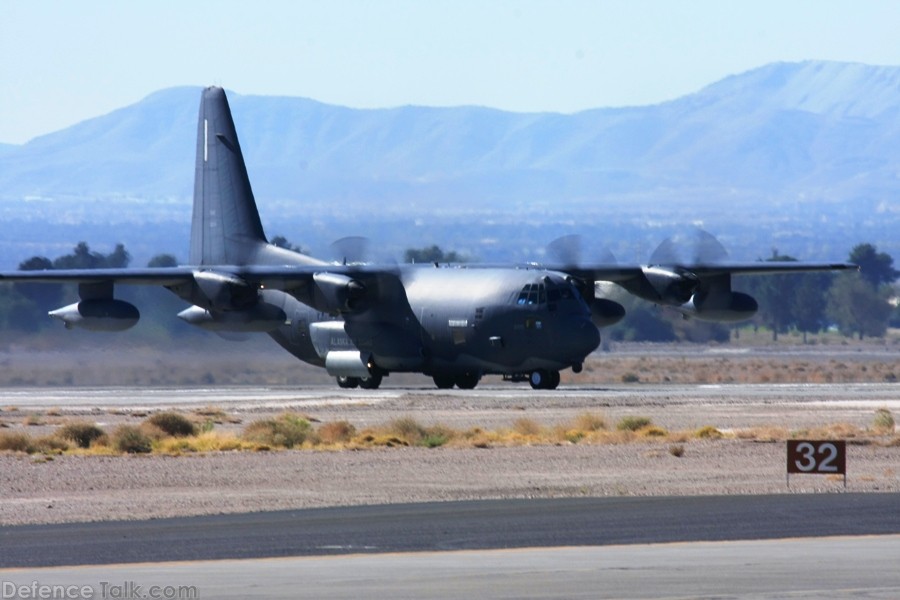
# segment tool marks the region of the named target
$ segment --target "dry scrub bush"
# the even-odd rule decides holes
[[[195,425],[187,418],[179,413],[171,412],[161,412],[153,415],[144,421],[146,423],[157,428],[162,431],[165,435],[173,437],[182,437],[191,436],[196,433]]]
[[[68,443],[54,436],[45,436],[38,438],[34,438],[22,432],[2,432],[0,435],[0,451],[13,452],[18,452],[30,454],[40,453],[49,454],[59,454],[69,449]]]
[[[649,425],[636,431],[639,436],[646,438],[659,438],[666,437],[668,434],[667,430],[661,427],[654,425]]]
[[[270,447],[294,448],[302,445],[310,436],[312,429],[309,421],[293,413],[285,413],[277,418],[254,421],[244,429],[243,438],[247,441]]]
[[[128,425],[120,425],[112,434],[111,441],[114,448],[123,453],[135,454],[144,453],[148,453],[152,451],[152,439],[139,427]]]
[[[426,436],[426,428],[413,418],[408,416],[398,418],[391,421],[386,428],[388,433],[400,438],[412,445],[417,445],[422,438]]]
[[[715,427],[710,425],[708,425],[698,429],[694,432],[694,436],[699,439],[721,439],[723,436],[722,432]]]
[[[886,434],[895,432],[895,420],[890,410],[886,408],[878,408],[873,421],[873,428],[876,432]]]
[[[608,426],[606,418],[602,415],[595,413],[586,412],[578,415],[574,418],[573,425],[573,429],[585,432],[594,432],[606,429]]]
[[[617,424],[617,429],[620,431],[627,431],[636,432],[639,430],[652,425],[652,421],[649,417],[635,416],[626,416],[619,420]]]
[[[0,451],[31,453],[34,447],[30,436],[20,432],[0,432]]]
[[[349,443],[356,434],[356,428],[347,421],[343,420],[342,421],[330,422],[322,424],[318,429],[318,436],[321,443],[328,445],[336,445]]]
[[[541,435],[542,431],[541,425],[532,419],[524,418],[519,418],[514,421],[512,428],[515,433],[525,437],[537,437]]]
[[[792,437],[787,429],[781,427],[771,426],[766,427],[758,427],[736,430],[734,435],[737,439],[750,441],[769,442],[784,441]]]
[[[66,425],[57,430],[56,434],[59,438],[73,442],[78,447],[84,449],[90,448],[92,443],[106,437],[106,433],[94,423],[84,422],[74,422]]]
[[[389,422],[386,427],[368,429],[353,441],[364,445],[393,447],[400,446],[416,446],[433,448],[445,445],[460,434],[454,430],[440,424],[426,427],[411,417],[402,417]]]
[[[179,438],[169,437],[158,442],[155,449],[160,452],[170,454],[216,452],[226,452],[230,451],[258,449],[257,445],[245,441],[231,433],[205,432],[196,436]]]
[[[860,428],[855,425],[847,423],[838,423],[834,424],[795,431],[792,437],[796,438],[829,439],[835,440],[846,439],[853,439],[861,437],[865,434]]]
[[[33,442],[33,452],[48,454],[61,454],[70,449],[68,442],[52,435],[38,438]]]

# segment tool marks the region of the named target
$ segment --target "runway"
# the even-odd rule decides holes
[[[726,497],[632,498],[493,501],[323,509],[131,522],[10,527],[1,529],[2,565],[0,580],[9,585],[85,585],[100,590],[101,583],[195,588],[196,597],[339,598],[378,597],[405,598],[666,598],[687,597],[780,598],[787,594],[799,598],[896,598],[900,592],[900,515],[898,494],[830,494]],[[38,568],[51,565],[105,565]]]
[[[328,406],[352,406],[378,404],[410,398],[440,400],[457,403],[478,402],[505,403],[532,399],[544,403],[556,404],[567,401],[592,400],[599,404],[612,406],[662,404],[673,406],[685,404],[742,404],[781,401],[809,404],[836,403],[844,407],[887,407],[900,410],[900,400],[895,383],[860,383],[856,384],[779,384],[677,385],[639,384],[563,386],[556,390],[533,390],[525,384],[482,385],[474,390],[439,390],[429,386],[385,386],[378,390],[343,390],[335,386],[312,386],[303,388],[236,386],[196,387],[137,387],[55,388],[49,387],[5,388],[0,391],[0,404],[21,409],[61,409],[67,412],[90,412],[115,408],[139,411],[175,407],[188,408],[212,405],[231,410],[279,409]]]
[[[153,589],[173,592],[168,598],[244,599],[248,598],[357,600],[361,598],[388,598],[400,600],[478,599],[674,599],[679,598],[786,599],[860,598],[894,600],[900,596],[900,571],[896,569],[900,536],[792,540],[564,548],[362,555],[128,565],[120,566],[16,570],[0,570],[0,579],[5,585],[88,586],[92,594],[69,597],[122,598],[102,590],[132,589],[148,597]]]
[[[331,554],[417,552],[572,546],[587,546],[862,535],[900,534],[900,494],[834,494],[802,495],[710,496],[622,498],[581,498],[496,500],[343,507],[132,521],[14,526],[0,529],[1,567],[18,567],[322,555]]]

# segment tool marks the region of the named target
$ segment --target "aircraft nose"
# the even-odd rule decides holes
[[[581,362],[585,357],[596,349],[600,343],[600,335],[596,326],[587,318],[570,319],[569,326],[566,330],[566,334],[562,341],[565,346],[565,350],[574,362]]]

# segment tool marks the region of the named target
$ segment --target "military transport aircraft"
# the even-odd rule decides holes
[[[264,332],[299,359],[326,369],[341,387],[376,389],[391,372],[416,372],[431,376],[438,388],[474,388],[485,374],[500,374],[514,380],[529,381],[534,389],[556,389],[561,370],[581,371],[585,358],[600,345],[599,327],[617,322],[626,313],[621,304],[596,296],[596,282],[612,282],[639,297],[698,319],[729,322],[750,318],[758,308],[754,298],[731,290],[731,275],[847,269],[855,265],[789,262],[680,264],[676,262],[645,265],[593,264],[524,265],[520,266],[387,265],[326,262],[271,245],[264,234],[224,89],[213,86],[202,91],[198,124],[194,196],[189,265],[167,268],[25,271],[0,273],[0,281],[77,282],[80,301],[48,313],[67,326],[99,331],[121,331],[139,321],[138,308],[114,296],[115,285],[161,285],[192,305],[177,315],[190,324],[216,332]]]

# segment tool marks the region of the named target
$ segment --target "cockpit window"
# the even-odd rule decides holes
[[[555,309],[555,305],[560,301],[569,300],[578,297],[577,290],[570,284],[558,284],[545,278],[545,283],[529,283],[524,286],[517,297],[516,304],[524,306],[541,305],[545,305],[549,302],[551,310]]]
[[[547,292],[544,284],[525,284],[517,299],[517,305],[530,305],[547,304]]]

